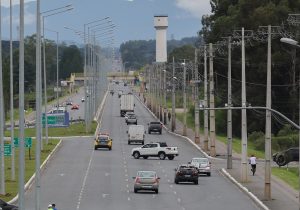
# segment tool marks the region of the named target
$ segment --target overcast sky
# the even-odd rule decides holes
[[[153,16],[163,14],[169,16],[168,40],[173,36],[176,40],[185,37],[196,36],[197,31],[201,28],[201,19],[202,15],[209,14],[211,10],[209,0],[41,0],[41,12],[72,4],[74,8],[73,10],[62,14],[55,15],[45,18],[45,27],[59,32],[60,40],[73,41],[78,43],[82,43],[81,38],[73,32],[64,28],[65,26],[83,31],[83,24],[109,16],[116,26],[114,34],[115,40],[115,46],[119,46],[122,43],[129,40],[144,40],[155,39],[155,30],[153,26]],[[31,34],[35,33],[35,29],[36,17],[35,13],[36,9],[36,0],[25,0],[25,34]],[[2,0],[2,35],[5,40],[9,37],[9,0]],[[18,38],[17,37],[16,29],[19,21],[19,0],[12,0],[14,5],[13,9],[14,39]],[[46,37],[50,39],[55,39],[56,34],[47,30]],[[104,44],[106,41],[99,38]]]

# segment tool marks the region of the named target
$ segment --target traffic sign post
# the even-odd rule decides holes
[[[32,138],[30,137],[26,137],[25,140],[25,147],[27,148],[31,148],[32,146]],[[17,138],[14,138],[14,145],[15,147],[19,147],[19,138],[15,137]]]
[[[4,144],[4,156],[11,156],[12,155],[12,151],[11,144]]]

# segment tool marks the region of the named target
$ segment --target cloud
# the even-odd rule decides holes
[[[30,25],[35,23],[36,21],[36,14],[29,12],[28,6],[25,6],[24,11],[25,9],[24,14],[24,24],[26,25]],[[14,13],[13,17],[12,18],[13,25],[19,25],[19,19],[20,21],[19,14],[20,13]],[[8,24],[10,23],[10,17],[9,15],[5,15],[2,19],[3,23]]]
[[[210,13],[211,9],[209,0],[176,0],[176,6],[188,12],[193,16],[198,18],[202,18],[203,15],[208,14]]]
[[[9,8],[10,6],[10,0],[2,0],[1,5],[2,7]],[[20,4],[20,0],[12,0],[12,4],[13,6],[18,5]],[[24,0],[25,5],[27,3],[37,1],[35,0]]]

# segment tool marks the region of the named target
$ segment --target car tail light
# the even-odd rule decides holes
[[[140,178],[138,176],[135,180],[135,183],[140,183]]]
[[[195,169],[193,172],[193,175],[197,175],[198,173]]]
[[[178,170],[177,175],[182,175],[182,173],[183,172],[179,171]]]

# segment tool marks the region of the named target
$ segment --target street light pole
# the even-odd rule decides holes
[[[24,123],[25,119],[24,114],[24,0],[20,0],[20,18],[19,25],[20,23],[19,38],[20,38],[19,45],[19,116],[19,169],[19,181],[18,185],[19,193],[18,206],[19,210],[25,210],[24,199],[24,178],[25,158],[24,137]]]
[[[0,181],[0,185],[1,189],[0,190],[0,194],[5,195],[5,172],[4,145],[4,124],[5,126],[4,118],[5,120],[4,113],[4,105],[3,86],[3,77],[2,58],[2,44],[0,40],[0,163],[1,165]],[[2,22],[1,9],[0,11],[0,39],[1,41],[2,39],[2,29],[1,31]],[[0,9],[1,7],[1,0],[0,1]]]
[[[213,46],[211,42],[209,45],[209,68],[210,66],[209,72],[210,90],[210,96],[209,100],[210,104],[209,108],[214,108],[215,105],[214,100],[214,84],[213,65]],[[214,157],[216,156],[215,143],[215,112],[214,110],[210,110],[210,154],[213,158]]]
[[[195,92],[195,101],[194,105],[195,117],[195,143],[198,144],[200,143],[200,137],[199,132],[200,127],[199,112],[199,85],[200,81],[198,77],[198,49],[195,49],[195,76],[194,81],[195,89],[194,94]]]
[[[204,106],[207,107],[208,105],[208,92],[207,75],[207,47],[208,46],[204,45]],[[205,110],[204,113],[204,150],[207,151],[208,151],[208,110]]]
[[[163,116],[164,120],[164,123],[166,126],[167,122],[167,109],[168,111],[167,106],[167,90],[166,77],[166,73],[167,73],[166,69],[162,72],[164,72],[164,92],[163,90],[164,94],[164,112],[163,110],[164,116],[163,114],[164,118]]]
[[[172,114],[171,118],[172,118],[171,128],[172,132],[174,132],[176,127],[175,109],[175,61],[173,56],[173,62],[172,69],[173,67],[172,76]]]
[[[186,62],[184,58],[183,69],[183,106],[184,110],[183,127],[183,136],[186,136],[187,134],[187,107],[186,102],[187,104],[186,99]]]
[[[247,182],[248,177],[247,172],[248,171],[247,164],[247,122],[246,109],[242,109],[242,118],[241,122],[242,126],[242,151],[241,170],[241,181],[243,182]],[[246,81],[245,74],[245,51],[244,32],[244,28],[242,28],[242,73],[242,107],[246,107],[246,84],[245,79]]]
[[[12,152],[11,157],[11,180],[15,181],[15,156],[14,137],[14,106],[13,101],[14,103],[14,98],[13,91],[14,93],[13,84],[13,52],[12,33],[12,0],[10,0],[10,116],[11,140],[11,148]]]
[[[41,28],[40,4],[40,0],[37,0],[36,5],[36,59],[36,141],[35,162],[35,190],[36,188],[35,195],[35,208],[36,210],[40,210],[40,196],[41,192],[40,187],[40,160],[41,144],[42,136],[41,129],[42,131],[41,120],[42,111],[41,106],[41,97],[42,93],[41,80]]]

